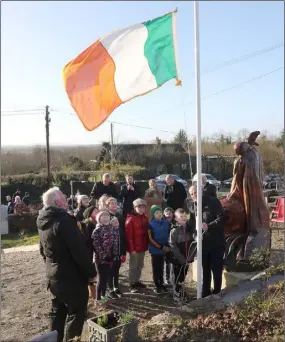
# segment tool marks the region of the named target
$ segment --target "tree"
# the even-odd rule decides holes
[[[184,147],[187,145],[188,141],[187,132],[185,130],[181,129],[180,129],[178,133],[176,135],[173,140],[173,143],[180,144]]]
[[[285,137],[285,133],[284,129],[283,129],[280,134],[280,138],[278,139],[277,146],[280,147],[284,148],[285,146],[285,140],[284,142]]]

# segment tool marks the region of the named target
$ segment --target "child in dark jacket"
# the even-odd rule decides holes
[[[112,271],[113,262],[119,258],[119,231],[117,228],[113,228],[110,221],[110,214],[106,211],[99,211],[96,217],[97,224],[96,228],[93,232],[92,236],[93,244],[93,248],[95,256],[95,262],[97,270],[98,275],[97,290],[97,302],[104,302],[106,295],[107,283],[110,275]]]
[[[172,261],[173,272],[174,276],[173,280],[174,298],[175,301],[179,301],[187,302],[187,296],[183,295],[182,286],[185,280],[188,271],[189,257],[190,246],[193,241],[193,234],[187,221],[187,217],[186,213],[184,209],[177,209],[175,212],[175,222],[172,226],[169,239],[169,244],[171,249]]]
[[[108,296],[113,299],[121,298],[123,295],[119,289],[119,271],[122,263],[126,262],[126,242],[125,225],[125,221],[123,216],[119,210],[119,207],[116,199],[111,197],[106,200],[106,208],[110,214],[112,226],[118,229],[120,238],[119,241],[119,257],[114,261],[112,269],[108,282],[108,286],[110,291]]]
[[[171,275],[171,262],[170,253],[166,253],[165,258],[165,285],[170,285],[172,284]],[[172,208],[168,207],[164,209],[163,215],[164,219],[168,222],[169,226],[169,235],[174,221],[174,211]]]
[[[158,206],[152,206],[150,212],[151,221],[150,221],[148,233],[149,239],[149,251],[151,255],[152,261],[153,278],[155,286],[154,291],[157,294],[161,294],[168,291],[163,284],[163,276],[165,256],[170,250],[168,243],[169,233],[169,225],[167,221],[163,218],[162,209]]]

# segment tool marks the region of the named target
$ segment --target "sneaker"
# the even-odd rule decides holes
[[[114,290],[112,292],[111,290],[108,294],[108,298],[113,299],[118,299],[119,298]]]
[[[138,292],[138,288],[137,288],[136,284],[132,284],[130,287],[130,292],[133,293],[137,293]]]
[[[118,298],[122,298],[123,296],[122,292],[118,289],[114,289],[114,291]]]
[[[140,289],[145,289],[146,287],[146,285],[139,281],[139,282],[136,283],[135,286]]]
[[[160,287],[154,287],[153,292],[158,295],[162,294],[163,292],[162,288]]]
[[[164,285],[167,286],[171,286],[172,284],[172,282],[168,279],[164,281]]]

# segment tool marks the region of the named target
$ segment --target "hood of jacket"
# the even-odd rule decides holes
[[[50,227],[50,223],[54,221],[59,219],[61,217],[67,215],[67,211],[61,208],[53,207],[47,207],[40,210],[39,213],[37,220],[37,223],[38,229],[43,230],[47,229]]]

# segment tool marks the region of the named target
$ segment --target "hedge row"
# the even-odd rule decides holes
[[[91,171],[77,171],[65,173],[64,172],[56,173],[52,173],[51,178],[51,184],[54,186],[58,186],[65,194],[69,196],[71,192],[70,181],[79,182],[74,184],[74,194],[78,189],[81,193],[85,193],[89,195],[92,189],[94,182],[98,181],[102,179],[102,175],[107,172],[110,173],[113,179],[118,182],[124,181],[125,175],[128,173],[132,174],[135,178],[137,180],[149,179],[155,176],[143,168],[138,167],[134,167],[134,169],[126,168],[111,171],[106,168],[102,170],[93,172]],[[25,192],[29,192],[31,201],[33,203],[38,203],[43,192],[47,190],[48,187],[47,182],[47,174],[34,174],[30,173],[28,174],[9,176],[4,176],[1,180],[1,203],[5,203],[5,199],[7,195],[12,195],[18,188],[21,192],[22,197]],[[142,185],[143,191],[148,185]],[[85,183],[79,183],[81,182],[87,182]]]

